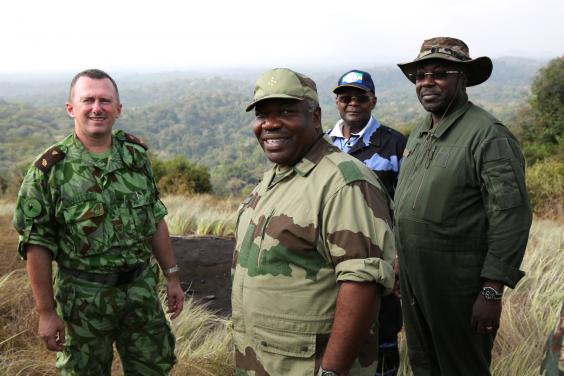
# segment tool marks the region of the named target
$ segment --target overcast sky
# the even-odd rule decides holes
[[[416,1],[397,0],[339,1],[277,0],[177,0],[137,1],[103,0],[91,1],[69,0],[6,0],[0,6],[0,72],[76,72],[86,68],[97,67],[111,72],[118,70],[145,71],[182,70],[233,67],[324,67],[343,65],[366,66],[385,65],[414,59],[423,40],[435,36],[456,36],[469,44],[471,57],[487,55],[493,58],[507,56],[551,58],[564,55],[564,0],[438,0]]]

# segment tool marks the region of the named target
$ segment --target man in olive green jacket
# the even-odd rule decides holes
[[[502,293],[504,286],[514,287],[524,274],[519,268],[524,254],[532,218],[525,182],[525,162],[518,142],[506,127],[490,114],[467,100],[466,87],[480,84],[488,79],[492,70],[492,63],[488,56],[470,60],[468,47],[459,39],[441,37],[425,40],[417,58],[412,62],[398,65],[415,87],[418,99],[430,114],[412,131],[406,147],[395,198],[395,227],[398,250],[403,307],[410,362],[415,375],[488,375],[493,342],[500,323]]]

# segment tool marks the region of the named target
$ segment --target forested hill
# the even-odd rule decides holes
[[[256,183],[264,170],[266,163],[250,129],[251,114],[243,112],[251,97],[253,84],[260,71],[234,71],[223,74],[212,74],[175,72],[137,75],[115,74],[124,108],[124,114],[116,126],[144,138],[153,152],[163,159],[182,154],[192,162],[209,167],[214,190],[221,194],[238,193]],[[27,163],[44,148],[72,130],[72,124],[64,109],[70,77],[0,77],[0,173],[4,174],[15,166]],[[490,80],[484,84],[468,90],[471,100],[490,110],[509,126],[513,117],[528,98],[530,82],[544,62],[517,58],[494,59],[494,71]],[[374,115],[385,123],[401,130],[409,129],[423,112],[415,96],[414,87],[396,66],[363,68],[371,73],[375,82],[378,104]],[[334,71],[303,71],[317,81],[323,113],[323,122],[326,129],[332,126],[338,118],[332,91],[340,74],[352,67]]]

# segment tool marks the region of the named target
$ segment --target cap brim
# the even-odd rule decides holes
[[[337,86],[333,91],[333,93],[337,94],[337,90],[338,91],[341,89],[350,87],[360,89],[364,91],[371,92],[372,92],[372,89],[368,88],[367,86],[351,83],[350,84],[346,84]]]
[[[300,101],[306,99],[300,97],[287,95],[285,94],[271,94],[256,100],[249,104],[246,108],[246,112],[248,112],[252,110],[259,102],[270,99],[291,99]]]
[[[474,86],[485,82],[490,76],[493,69],[493,65],[491,59],[485,56],[467,61],[462,61],[455,58],[448,58],[445,54],[437,53],[430,54],[422,58],[408,63],[398,64],[398,66],[409,80],[413,83],[415,83],[415,79],[410,77],[410,74],[415,73],[417,69],[417,64],[422,61],[434,59],[435,60],[443,60],[464,66],[468,72],[467,86]]]

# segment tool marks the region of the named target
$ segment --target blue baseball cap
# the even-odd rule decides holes
[[[360,89],[366,91],[370,91],[375,93],[375,89],[373,81],[369,73],[359,70],[350,70],[341,76],[339,80],[337,86],[333,91],[333,93],[337,93],[341,88],[351,87]]]

